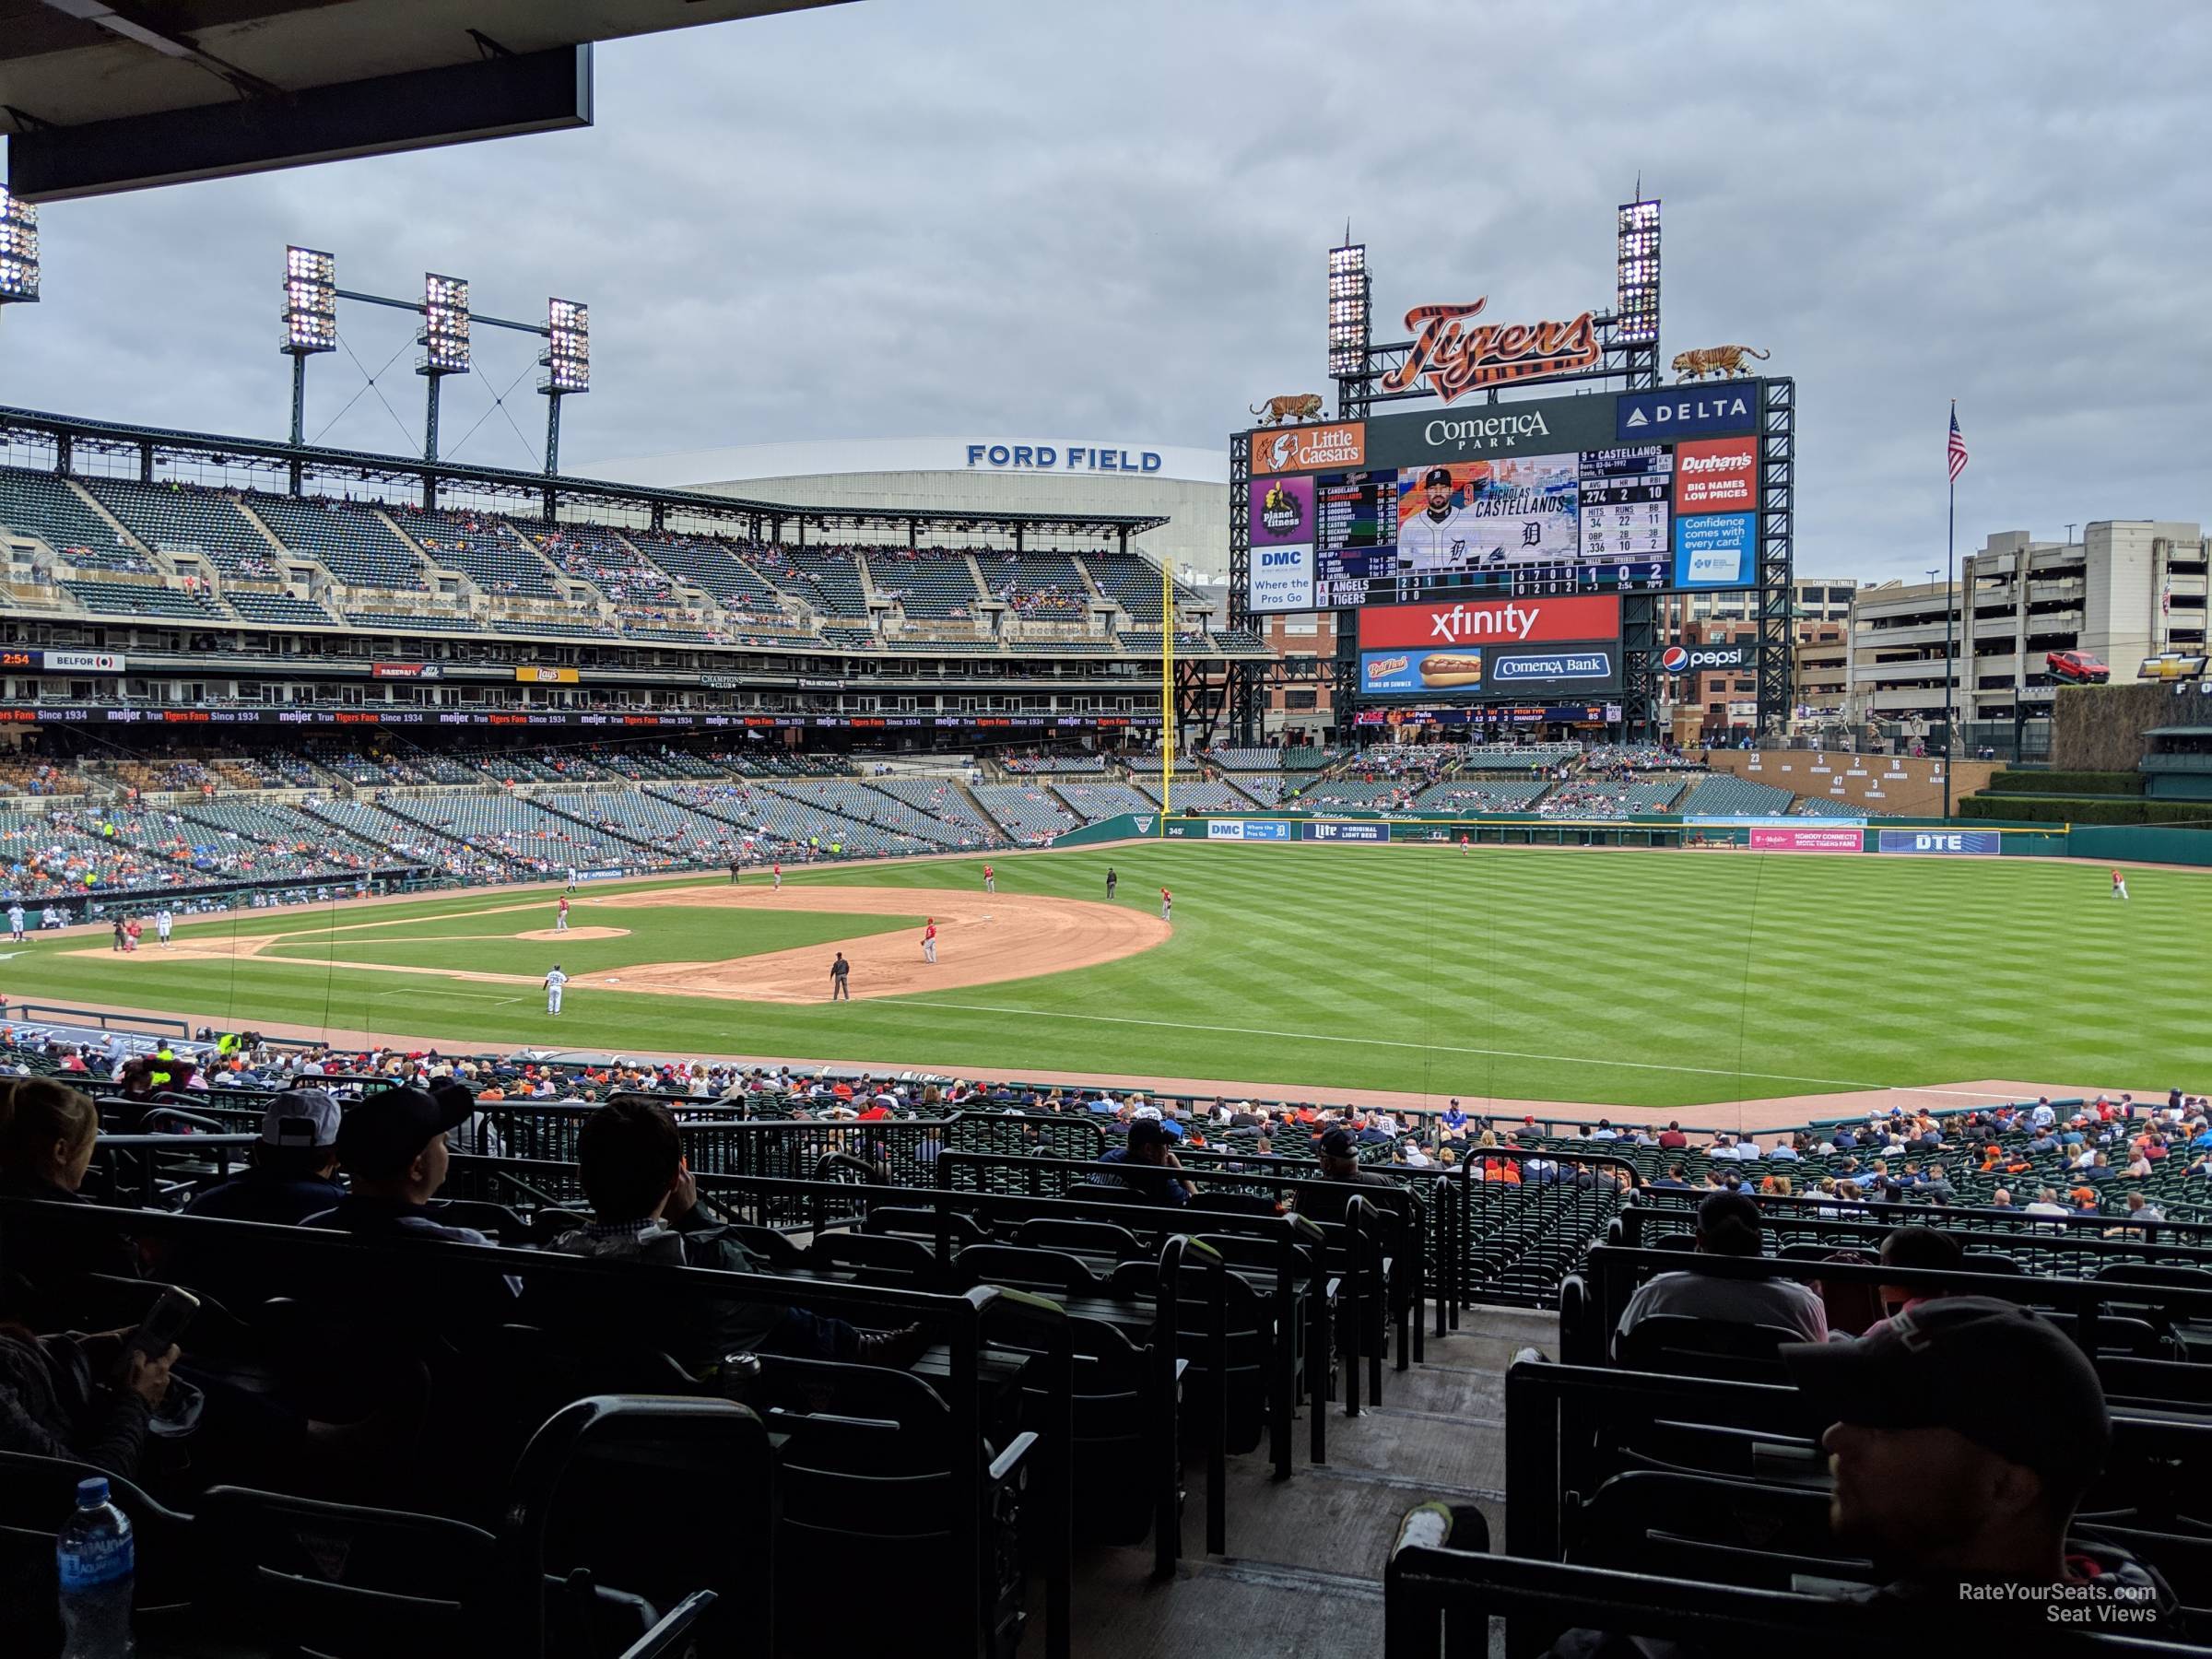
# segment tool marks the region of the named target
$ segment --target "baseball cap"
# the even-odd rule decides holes
[[[335,1142],[341,1162],[354,1174],[377,1180],[401,1174],[431,1139],[462,1123],[473,1111],[473,1100],[465,1089],[451,1086],[441,1090],[441,1099],[413,1086],[382,1089],[346,1112]]]
[[[2065,1496],[2077,1496],[2094,1478],[2103,1463],[2112,1431],[2104,1394],[2092,1363],[2061,1330],[2031,1310],[1989,1298],[1944,1297],[1898,1313],[1879,1331],[1858,1341],[1783,1346],[1779,1352],[1795,1386],[1838,1421],[1884,1429],[1949,1428],[2010,1462],[2032,1470]],[[2034,1400],[2031,1413],[1993,1408],[1992,1401]],[[2053,1433],[2053,1423],[2067,1425],[2067,1432]]]
[[[289,1089],[274,1096],[265,1112],[260,1134],[261,1144],[275,1147],[330,1147],[336,1142],[341,1122],[341,1111],[329,1092],[317,1089]]]
[[[1324,1156],[1348,1159],[1356,1156],[1354,1141],[1349,1132],[1341,1127],[1333,1127],[1324,1132],[1319,1141],[1319,1150]]]
[[[1438,485],[1448,485],[1452,482],[1449,471],[1446,467],[1439,465],[1429,469],[1424,477],[1424,487],[1430,487]]]

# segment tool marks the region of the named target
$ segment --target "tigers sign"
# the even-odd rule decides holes
[[[1416,307],[1406,314],[1406,326],[1417,335],[1406,360],[1381,377],[1380,390],[1392,394],[1410,392],[1425,378],[1428,390],[1447,403],[1478,387],[1558,375],[1594,367],[1601,358],[1593,312],[1587,310],[1569,322],[1545,321],[1532,324],[1468,325],[1487,304],[1487,297],[1467,304],[1436,304]]]

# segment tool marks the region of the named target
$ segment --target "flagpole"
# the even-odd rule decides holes
[[[1954,700],[1958,668],[1954,655],[1953,637],[1958,610],[1955,563],[1956,469],[1949,465],[1947,458],[1947,471],[1949,479],[1947,532],[1946,657],[1946,696],[1943,769],[1943,818],[1947,824],[1952,815],[1952,774],[1956,751]],[[1956,399],[1951,400],[1951,426],[1956,429]]]

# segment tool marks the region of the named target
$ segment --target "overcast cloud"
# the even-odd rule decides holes
[[[878,0],[600,47],[595,129],[53,206],[44,213],[45,302],[0,318],[0,400],[36,407],[227,432],[279,434],[288,414],[287,363],[276,349],[282,244],[293,240],[335,252],[344,286],[414,296],[426,268],[471,278],[477,309],[529,320],[552,292],[592,303],[595,389],[564,414],[569,463],[754,441],[977,432],[1217,446],[1264,395],[1323,389],[1324,252],[1347,221],[1368,245],[1383,320],[1420,302],[1486,296],[1503,319],[1564,315],[1611,298],[1612,211],[1640,175],[1665,202],[1665,349],[1743,342],[1800,384],[1799,571],[1917,579],[1944,555],[1944,419],[1953,395],[1974,455],[1959,492],[1960,547],[2006,527],[2049,535],[2098,517],[2210,520],[2212,8],[2197,4],[1700,6],[1385,4]],[[405,317],[351,307],[340,325],[379,389],[342,353],[313,364],[308,432],[331,443],[409,448],[421,419]],[[524,337],[478,332],[478,373],[447,387],[446,446],[466,461],[532,465],[544,418]],[[490,401],[512,385],[512,429]]]

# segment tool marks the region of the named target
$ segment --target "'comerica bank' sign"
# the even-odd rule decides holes
[[[971,443],[966,445],[966,461],[969,468],[1135,473],[1150,474],[1161,470],[1163,457],[1157,452],[1074,445]]]

